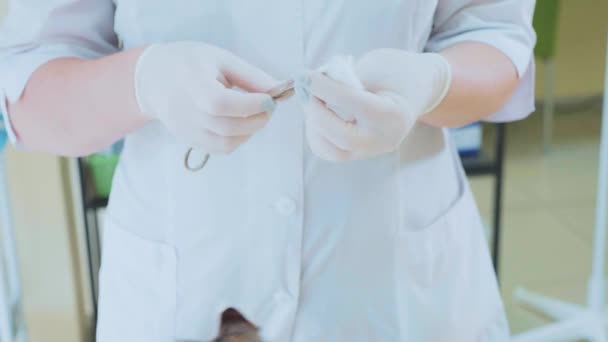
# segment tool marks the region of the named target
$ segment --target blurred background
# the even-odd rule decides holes
[[[583,0],[574,1],[540,0],[536,21],[540,42],[537,52],[537,112],[528,119],[502,127],[490,124],[473,126],[453,132],[461,147],[471,182],[487,227],[490,248],[500,247],[496,257],[501,287],[513,333],[549,323],[545,317],[525,308],[514,300],[514,290],[520,286],[577,303],[584,303],[591,265],[601,112],[608,24],[608,1]],[[103,219],[103,207],[118,147],[92,158],[76,161],[6,148],[5,161],[23,298],[23,310],[30,342],[62,341],[66,342],[87,341],[91,337],[95,287],[95,271],[98,253],[96,223]],[[5,12],[7,0],[0,0],[0,19]],[[497,197],[503,201],[497,206]]]

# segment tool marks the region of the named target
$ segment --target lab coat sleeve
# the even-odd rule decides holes
[[[8,14],[0,28],[0,108],[11,143],[18,144],[16,137],[10,123],[10,118],[7,109],[7,101],[16,102],[20,97],[29,79],[38,68],[51,60],[63,57],[75,57],[89,59],[97,58],[117,51],[117,39],[113,29],[114,7],[112,0],[11,0],[8,4]]]
[[[439,0],[435,15],[433,29],[429,40],[426,46],[427,51],[438,52],[457,43],[468,41],[485,43],[496,48],[505,54],[513,63],[521,80],[520,85],[511,98],[499,112],[489,116],[486,120],[496,122],[512,121],[524,118],[534,111],[534,91],[535,69],[533,51],[536,41],[536,35],[532,26],[532,21],[536,0]]]

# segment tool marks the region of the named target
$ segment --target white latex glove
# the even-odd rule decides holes
[[[135,75],[135,86],[138,103],[142,112],[161,121],[178,140],[212,154],[225,154],[233,151],[247,140],[255,133],[264,127],[276,105],[272,98],[264,93],[279,83],[264,72],[223,49],[202,43],[192,42],[178,42],[150,46],[142,54],[137,63]],[[240,88],[246,92],[235,90],[231,87]]]
[[[364,88],[347,80],[352,78],[341,63],[342,71],[336,71],[331,62],[324,70],[309,73],[305,79],[298,82],[297,91],[305,102],[307,140],[313,152],[320,158],[331,161],[341,161],[371,158],[396,150],[413,128],[420,116],[432,111],[446,96],[451,83],[451,67],[447,60],[439,54],[425,53],[413,53],[391,49],[379,49],[365,55],[354,65],[354,72]]]

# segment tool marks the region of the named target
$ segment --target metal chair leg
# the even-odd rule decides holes
[[[556,99],[555,91],[556,69],[555,63],[553,59],[548,59],[543,62],[544,66],[544,85],[545,91],[543,105],[543,151],[546,153],[550,151],[553,138],[554,119],[555,111],[555,97]]]
[[[492,259],[497,279],[499,281],[500,252],[502,232],[501,227],[502,202],[503,178],[503,173],[505,153],[505,144],[506,126],[504,123],[496,124],[496,131],[495,164],[494,204],[493,231],[493,238]]]

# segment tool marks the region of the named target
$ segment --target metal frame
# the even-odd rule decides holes
[[[507,127],[505,123],[499,123],[494,125],[496,130],[495,137],[494,154],[490,159],[482,155],[474,158],[466,157],[462,158],[463,164],[467,175],[471,177],[478,176],[494,176],[494,192],[492,226],[492,260],[496,274],[497,279],[499,279],[501,242],[502,234],[502,201],[504,182],[504,169],[506,129]]]
[[[543,60],[544,70],[544,89],[543,112],[543,148],[545,153],[549,152],[551,148],[553,137],[553,132],[556,101],[555,87],[556,75],[556,66],[553,58]]]
[[[492,259],[497,279],[500,279],[499,272],[502,235],[502,203],[504,176],[505,141],[506,131],[506,124],[502,123],[497,126],[497,133],[495,152],[495,169],[494,173],[495,177],[494,192],[494,199],[493,240]]]
[[[0,261],[0,342],[13,342],[13,319],[11,307],[12,307],[8,287],[8,281],[7,277],[8,273],[5,266],[4,257]]]
[[[13,229],[13,222],[4,157],[0,157],[0,216],[2,223],[0,234],[1,251],[0,258],[0,342],[25,342],[27,338],[26,333],[25,317],[23,312],[22,291],[18,261],[17,262],[16,242]]]
[[[94,315],[93,319],[96,321],[97,306],[98,302],[99,288],[98,270],[101,264],[101,245],[98,213],[98,209],[107,206],[107,200],[99,202],[92,200],[88,186],[89,184],[86,178],[85,166],[82,159],[78,159],[78,170],[80,181],[82,201],[81,202],[81,209],[84,214],[84,231],[89,272],[90,292],[92,297],[91,301],[93,308]],[[95,206],[96,202],[100,205]]]
[[[61,163],[66,195],[66,200],[68,204],[68,216],[70,220],[70,226],[73,231],[70,234],[70,246],[74,264],[74,279],[76,286],[76,296],[81,337],[82,341],[95,341],[96,310],[95,301],[97,296],[93,294],[93,289],[95,278],[90,277],[97,274],[92,272],[91,261],[93,260],[90,256],[89,242],[87,230],[88,225],[86,215],[83,215],[85,206],[83,199],[84,194],[82,184],[82,176],[81,167],[78,159],[70,159],[64,158]]]

